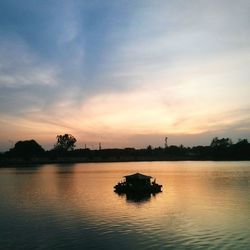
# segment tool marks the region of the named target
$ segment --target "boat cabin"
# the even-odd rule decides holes
[[[144,175],[139,173],[135,173],[135,174],[124,176],[127,185],[136,186],[146,186],[151,184],[151,182],[150,181],[152,177],[150,176]]]

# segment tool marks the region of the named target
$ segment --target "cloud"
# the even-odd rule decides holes
[[[19,88],[28,85],[44,85],[48,86],[57,84],[57,70],[55,66],[54,68],[48,63],[41,63],[38,57],[27,48],[23,42],[17,39],[13,42],[13,38],[5,39],[6,40],[1,39],[0,44],[0,87]]]
[[[40,130],[47,139],[54,133],[60,133],[66,130],[87,137],[89,141],[102,137],[111,144],[115,142],[115,138],[121,138],[129,144],[138,134],[150,138],[161,136],[165,134],[199,134],[241,130],[248,136],[249,132],[243,124],[248,124],[249,118],[246,114],[249,107],[249,56],[250,52],[249,13],[249,1],[135,1],[131,2],[123,1],[41,1],[37,3],[28,0],[24,3],[4,1],[0,2],[0,84],[1,126],[25,135],[29,129],[36,136]],[[239,112],[232,113],[232,109]]]

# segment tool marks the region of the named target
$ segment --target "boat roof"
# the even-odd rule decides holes
[[[142,173],[135,173],[135,174],[124,176],[127,180],[127,178],[130,179],[148,179],[153,178],[153,177],[141,174]]]

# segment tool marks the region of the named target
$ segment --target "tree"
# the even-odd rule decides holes
[[[45,151],[44,150],[35,140],[27,140],[23,141],[18,141],[13,148],[9,150],[8,155],[13,156],[20,157],[31,158],[29,157],[39,156],[43,155]]]
[[[75,137],[70,134],[65,134],[63,135],[57,135],[57,142],[54,146],[55,151],[56,150],[65,151],[72,151],[74,149],[76,141],[77,141]]]
[[[232,140],[229,138],[224,138],[220,139],[217,137],[213,138],[213,139],[210,146],[213,148],[219,148],[217,147],[223,148],[230,147],[232,144]]]

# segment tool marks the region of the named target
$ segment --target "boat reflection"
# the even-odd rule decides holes
[[[140,204],[141,203],[145,203],[150,201],[152,197],[154,197],[158,194],[144,193],[122,193],[114,192],[119,196],[125,198],[128,203],[136,203]]]

